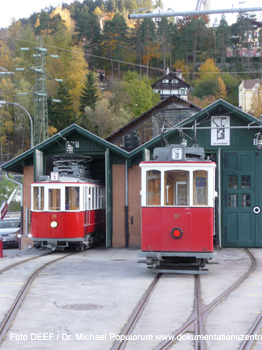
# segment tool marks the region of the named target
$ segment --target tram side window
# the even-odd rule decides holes
[[[44,187],[34,187],[33,190],[33,210],[44,210]]]
[[[207,205],[208,203],[208,175],[207,171],[203,171],[197,170],[198,171],[194,171],[193,178],[193,204],[196,205]]]
[[[164,197],[164,201],[165,205],[189,205],[189,173],[188,171],[178,170],[166,171],[165,174],[165,182],[164,186],[165,190]]]
[[[146,174],[146,205],[160,205],[161,203],[161,172],[157,170],[148,170]]]
[[[100,193],[100,209],[103,209],[104,205],[103,204],[104,196],[103,192],[103,188],[102,187],[99,189]]]
[[[97,209],[97,188],[95,187],[92,189],[94,190],[93,193],[94,204],[93,209]]]
[[[88,199],[89,203],[88,208],[89,210],[93,209],[92,206],[92,189],[90,186],[88,190],[89,191],[88,194]]]
[[[60,193],[60,189],[49,189],[49,210],[60,210],[60,197],[61,197]]]
[[[65,187],[65,209],[68,210],[79,210],[79,191],[80,191],[79,187]]]
[[[91,209],[90,207],[91,210],[95,209],[94,196],[94,187],[91,187]]]

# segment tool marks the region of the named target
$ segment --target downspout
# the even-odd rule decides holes
[[[221,181],[221,149],[219,146],[218,151],[218,163],[217,161],[218,167],[218,229],[219,245],[220,250],[222,247],[222,202],[221,204],[222,200]]]
[[[13,179],[9,178],[7,172],[5,172],[5,175],[6,179],[10,181],[19,186],[20,186],[21,190],[21,235],[23,235],[23,185],[19,182],[18,182]]]
[[[129,227],[128,216],[129,212],[128,201],[128,160],[125,160],[125,247],[128,248],[129,246]]]

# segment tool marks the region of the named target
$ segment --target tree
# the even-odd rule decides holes
[[[225,66],[226,55],[227,47],[229,47],[231,42],[231,30],[225,18],[225,15],[223,15],[220,22],[218,27],[215,30],[216,37],[215,37],[217,52],[220,56],[222,65]]]
[[[85,79],[84,85],[81,91],[81,94],[79,99],[80,103],[79,110],[83,114],[85,110],[85,107],[89,106],[90,108],[94,110],[96,102],[98,101],[98,92],[94,73],[91,70],[86,76],[86,81]]]
[[[140,79],[137,74],[133,73],[129,73],[124,76],[123,90],[130,96],[130,101],[124,106],[133,114],[134,118],[139,116],[151,108],[159,102],[160,98],[159,94],[155,94],[152,89],[148,79]]]
[[[155,34],[156,28],[154,23],[151,18],[146,18],[137,29],[136,32],[136,43],[138,48],[139,56],[139,64],[143,63],[146,67],[147,76],[148,76],[149,68],[149,64],[152,57],[159,57],[159,53],[157,52],[156,45],[155,40],[156,42],[156,32]]]
[[[226,87],[227,95],[226,97],[226,101],[236,106],[238,106],[239,91],[238,91],[240,83],[241,83],[241,79],[235,77],[228,73],[223,73],[221,76],[222,79]]]
[[[113,60],[123,60],[128,41],[127,35],[128,29],[126,22],[123,16],[119,14],[116,14],[111,21],[106,21],[104,28],[104,33],[102,45],[104,52],[107,56],[107,57],[111,58],[111,73],[113,78]],[[118,64],[118,73],[120,79],[120,64]]]
[[[96,104],[94,109],[87,106],[84,113],[87,121],[86,126],[90,131],[103,138],[105,138],[123,126],[127,124],[130,120],[130,114],[127,113],[127,111],[121,108],[116,112],[110,104],[110,101],[106,98],[101,98]]]
[[[61,17],[60,14],[55,14],[57,15],[50,16],[48,12],[42,10],[39,16],[35,26],[35,34],[36,36],[41,35],[50,35],[54,34],[58,31],[60,26],[65,26],[64,22]]]
[[[60,82],[59,81],[59,85],[58,85],[56,94],[54,95],[54,99],[59,100],[56,102],[51,101],[48,113],[51,126],[55,127],[58,131],[62,130],[73,123],[74,121],[74,114],[73,109],[72,96],[69,92],[68,89],[64,83]]]
[[[255,29],[253,25],[252,24],[252,19],[253,15],[245,16],[244,17],[241,13],[236,20],[238,21],[231,26],[233,36],[232,43],[235,55],[236,56],[241,56],[242,61],[242,65],[246,59],[248,67],[249,66],[250,60],[248,52],[249,49],[251,44],[250,39],[254,37],[254,33]],[[246,49],[246,56],[244,53],[242,49]]]
[[[180,22],[181,38],[180,36],[181,42],[181,51],[184,52],[184,56],[186,59],[187,66],[189,66],[189,60],[192,59],[193,67],[193,72],[192,77],[194,81],[195,75],[197,54],[200,52],[203,54],[207,49],[210,42],[210,32],[206,26],[206,20],[200,16],[200,18],[196,17],[186,17]]]
[[[157,38],[161,48],[163,57],[163,70],[166,71],[167,64],[166,59],[167,61],[167,57],[168,53],[171,57],[172,43],[172,23],[168,22],[167,18],[162,18],[162,19],[158,24],[157,34]]]
[[[85,5],[81,12],[80,16],[76,20],[76,30],[75,39],[77,44],[81,43],[87,53],[87,59],[89,64],[93,62],[91,54],[96,55],[99,53],[99,45],[100,47],[102,37],[100,33],[100,29],[98,21],[98,16],[93,13],[89,13],[89,10],[86,5]],[[99,8],[97,8],[95,13],[97,13]]]
[[[219,72],[220,74],[220,70],[215,64],[214,59],[210,58],[207,58],[204,63],[200,66],[199,71],[200,79],[205,80],[203,79],[214,77],[218,75]]]
[[[260,118],[262,115],[262,86],[259,84],[258,83],[254,94],[252,98],[252,113],[256,118]]]
[[[193,95],[202,98],[211,95],[215,96],[217,98],[226,98],[226,87],[223,81],[220,76],[220,70],[215,64],[213,59],[208,59],[199,67],[200,78],[195,81],[194,86]]]
[[[4,201],[7,201],[14,190],[14,189],[18,189],[10,204],[8,210],[10,212],[15,212],[20,211],[21,207],[21,199],[20,201],[21,192],[20,187],[19,187],[5,177],[0,181],[0,206],[2,205]],[[14,179],[14,177],[12,174],[8,174],[10,178]]]

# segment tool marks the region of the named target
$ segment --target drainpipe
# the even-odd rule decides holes
[[[218,229],[219,245],[220,250],[222,247],[222,202],[222,196],[221,183],[222,185],[221,178],[221,149],[219,146],[218,153],[218,160],[217,165],[218,163]]]
[[[23,185],[19,182],[18,182],[13,179],[9,178],[7,173],[5,171],[5,175],[6,179],[14,183],[19,186],[20,186],[21,190],[21,235],[23,235]]]
[[[129,246],[129,229],[128,214],[129,210],[128,203],[128,162],[129,161],[125,160],[125,247],[128,248]]]

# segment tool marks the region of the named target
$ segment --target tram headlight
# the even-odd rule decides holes
[[[172,229],[171,234],[172,238],[177,239],[181,238],[183,234],[183,231],[179,228],[175,227],[177,228]]]
[[[52,221],[50,224],[51,227],[53,228],[57,228],[58,224],[56,221]]]

